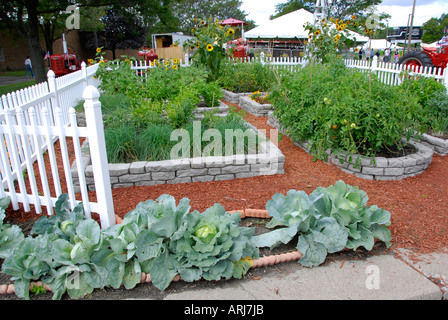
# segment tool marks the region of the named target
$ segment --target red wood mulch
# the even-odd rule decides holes
[[[369,205],[376,205],[391,212],[391,224],[392,242],[394,247],[409,248],[417,252],[434,252],[448,247],[448,156],[444,157],[435,154],[429,168],[421,175],[398,181],[373,181],[365,180],[343,172],[336,167],[318,160],[312,162],[312,157],[300,148],[294,145],[288,137],[284,137],[279,142],[279,147],[285,156],[284,175],[264,176],[226,181],[135,187],[113,189],[115,213],[122,217],[140,202],[150,199],[155,199],[162,194],[169,194],[175,197],[177,201],[184,197],[190,198],[192,209],[202,211],[216,203],[221,203],[228,211],[247,208],[264,209],[267,201],[276,193],[286,193],[289,189],[303,190],[310,194],[317,186],[328,187],[340,179],[349,185],[356,186],[365,191],[369,197]],[[267,135],[272,127],[268,125],[266,117],[256,117],[248,114],[245,119],[260,129],[267,129]],[[9,207],[8,214],[16,220],[29,219],[36,216],[34,212],[25,213],[21,210],[14,211]],[[89,192],[89,197],[95,201],[95,193]],[[59,175],[64,180],[63,172]]]

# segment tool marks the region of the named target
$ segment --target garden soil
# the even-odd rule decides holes
[[[363,259],[370,255],[388,253],[395,248],[407,248],[418,254],[443,251],[448,245],[448,156],[444,157],[434,154],[432,163],[423,174],[397,181],[381,181],[365,180],[344,172],[333,165],[317,160],[297,146],[287,136],[281,136],[278,146],[285,156],[284,174],[220,181],[122,188],[112,190],[115,213],[122,218],[139,203],[151,199],[156,199],[163,194],[173,195],[177,201],[185,197],[190,199],[191,209],[201,212],[216,203],[222,204],[227,211],[250,208],[255,209],[265,209],[265,204],[276,193],[286,194],[290,189],[303,190],[309,194],[317,187],[327,187],[341,180],[366,192],[369,198],[368,205],[375,205],[391,212],[392,248],[387,249],[380,242],[372,252],[366,252],[362,250],[350,251],[329,255],[325,263],[332,261],[342,261],[354,259]],[[112,289],[97,290],[87,299],[116,299],[145,297],[151,299],[162,299],[168,294],[191,288],[210,288],[218,286],[220,282],[200,281],[189,283],[181,281],[172,284],[163,293],[151,284],[140,284],[132,290]],[[14,211],[11,207],[7,209],[7,222],[17,224],[28,231],[34,222],[39,216],[33,211],[26,213],[21,209]],[[271,266],[251,269],[245,279],[257,280],[268,272],[287,273],[298,268],[297,261]],[[269,129],[275,129],[268,125],[266,117],[256,117],[246,113],[245,119],[259,129],[265,129],[269,138]],[[256,219],[243,219],[245,224],[256,227],[259,232],[264,229],[264,223]],[[0,273],[0,284],[9,283],[9,277]],[[51,293],[33,297],[33,299],[51,299]],[[63,170],[60,163],[61,186],[65,185]],[[16,295],[0,296],[0,299],[17,299]],[[94,192],[89,192],[89,200],[96,201]],[[276,249],[286,251],[292,249],[286,246]],[[225,102],[239,110],[237,105]],[[262,254],[279,253],[264,251]],[[71,159],[74,159],[74,153],[71,149]],[[228,281],[246,281],[233,279]]]

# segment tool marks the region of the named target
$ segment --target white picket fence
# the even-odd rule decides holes
[[[350,68],[355,68],[364,72],[370,71],[377,76],[378,80],[385,84],[393,86],[400,85],[404,76],[405,76],[404,72],[407,66],[395,63],[388,63],[379,61],[376,55],[371,62],[368,60],[344,60],[345,65]],[[407,70],[409,75],[416,76],[431,77],[445,85],[448,91],[448,68],[442,69],[440,68],[418,67],[414,70]]]
[[[394,63],[388,63],[380,61],[375,55],[372,61],[366,60],[358,60],[344,59],[345,65],[350,68],[355,68],[364,72],[372,71],[382,83],[393,86],[398,85],[402,82],[403,74],[406,66]],[[247,63],[260,62],[265,65],[269,65],[278,69],[282,68],[291,71],[297,71],[298,67],[306,65],[308,62],[304,58],[294,57],[279,57],[265,56],[262,51],[259,57],[228,59],[226,63]],[[445,85],[448,91],[448,69],[421,67],[408,73],[412,75],[431,77]],[[137,75],[146,79],[149,73],[144,71],[156,67],[156,64],[141,60],[139,61],[134,61],[131,67],[135,71]],[[184,60],[180,59],[178,63],[179,67],[190,67],[189,55],[187,53]]]
[[[72,209],[80,202],[76,198],[70,164],[67,138],[72,139],[80,188],[81,200],[87,217],[91,217],[92,211],[99,214],[102,228],[115,224],[115,219],[105,146],[101,107],[99,100],[98,81],[93,77],[99,65],[87,67],[83,62],[81,70],[56,79],[53,71],[48,71],[48,81],[31,87],[2,96],[0,115],[0,167],[2,183],[0,185],[0,197],[10,196],[13,209],[18,210],[21,203],[25,212],[30,211],[33,204],[36,213],[42,213],[42,207],[46,207],[47,214],[52,215],[56,201],[63,192],[68,194],[70,205]],[[81,152],[80,138],[88,138],[94,174],[96,193],[96,202],[90,201],[87,190]],[[81,99],[85,100],[84,104],[87,127],[78,127],[74,107]],[[63,168],[66,185],[62,188],[58,164]],[[56,155],[56,140],[60,148],[60,156]],[[44,157],[48,157],[49,168],[45,166]],[[36,174],[41,179],[39,184],[36,178]],[[37,160],[37,173],[34,165]],[[52,185],[48,182],[51,176]]]

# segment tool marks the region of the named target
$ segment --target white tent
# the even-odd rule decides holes
[[[370,46],[372,50],[384,50],[387,48],[391,48],[389,49],[393,50],[397,49],[397,45],[392,43],[385,39],[371,39],[370,42],[368,40],[362,47],[363,50],[368,50]]]
[[[251,40],[259,38],[262,39],[304,39],[308,38],[308,32],[303,26],[308,22],[313,24],[313,14],[305,9],[300,9],[279,17],[253,29],[245,32],[245,37]],[[360,42],[364,42],[368,41],[368,37],[363,36],[355,32],[349,31],[349,38],[352,38],[356,37],[356,40]]]

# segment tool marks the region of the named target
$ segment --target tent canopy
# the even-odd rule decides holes
[[[393,49],[391,50],[397,49],[397,45],[392,43],[385,39],[371,39],[370,42],[368,40],[363,46],[362,44],[362,49],[364,50],[368,50],[370,46],[372,50],[385,50],[386,48]]]
[[[269,21],[264,24],[253,29],[245,32],[245,37],[249,39],[255,39],[259,38],[264,39],[304,39],[308,38],[308,32],[303,26],[308,22],[313,24],[313,14],[310,12],[302,8]],[[356,40],[360,42],[364,42],[368,41],[368,37],[363,36],[349,30],[348,38],[352,38],[356,37]]]
[[[231,18],[225,20],[219,23],[222,25],[228,25],[235,26],[246,25],[248,24],[244,21],[239,20]]]

